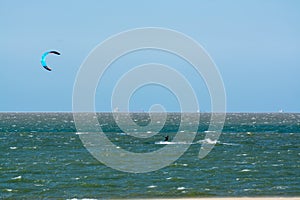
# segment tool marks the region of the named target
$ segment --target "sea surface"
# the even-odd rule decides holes
[[[218,141],[205,141],[204,137],[207,132],[210,119],[210,113],[201,113],[200,123],[191,113],[189,124],[198,124],[198,130],[195,138],[186,152],[177,160],[168,166],[152,172],[144,173],[129,173],[115,170],[105,165],[93,157],[84,146],[80,139],[80,133],[76,130],[72,113],[0,113],[0,199],[80,199],[84,198],[99,199],[121,198],[192,197],[263,196],[300,196],[300,114],[294,113],[227,113],[224,129]],[[116,123],[111,113],[97,113],[98,121],[106,135],[112,142],[120,148],[135,152],[150,152],[161,148],[165,145],[182,145],[171,143],[177,133],[180,123],[181,114],[177,113],[168,113],[166,122],[157,120],[157,123],[164,123],[163,127],[159,133],[149,138],[141,139],[130,136],[120,129]],[[197,158],[201,145],[206,142],[212,142],[217,143],[212,151],[202,159]],[[131,117],[139,125],[146,126],[150,120],[148,113],[131,113]],[[167,134],[171,142],[162,142]],[[188,128],[182,133],[190,134]]]

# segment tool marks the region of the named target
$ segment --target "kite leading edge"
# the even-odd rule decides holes
[[[49,54],[53,54],[60,55],[60,52],[56,51],[55,51],[51,50],[53,51],[48,51],[43,54],[41,58],[41,63],[44,68],[49,71],[53,70],[48,66],[46,62],[46,58],[48,55]]]

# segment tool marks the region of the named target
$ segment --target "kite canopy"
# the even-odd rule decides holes
[[[46,59],[46,58],[48,55],[49,54],[53,54],[60,55],[60,52],[56,51],[48,51],[44,53],[41,58],[41,63],[43,67],[49,71],[53,70],[51,68],[47,66]]]

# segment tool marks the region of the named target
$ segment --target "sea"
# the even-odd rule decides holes
[[[130,173],[112,168],[94,157],[87,149],[80,138],[81,132],[77,131],[72,113],[53,112],[49,113],[0,113],[0,199],[113,199],[142,198],[178,198],[201,197],[262,197],[266,196],[287,197],[300,196],[300,113],[227,113],[225,123],[221,134],[217,141],[205,141],[205,135],[207,134],[211,115],[210,113],[200,113],[200,120],[191,115],[189,124],[197,124],[196,136],[182,156],[168,165],[154,171],[143,173]],[[129,135],[119,127],[112,113],[96,113],[97,119],[102,130],[110,141],[119,148],[134,152],[145,153],[161,149],[168,145],[176,145],[180,147],[181,143],[171,143],[178,132],[181,121],[181,113],[168,113],[165,121],[158,119],[157,123],[163,123],[162,129],[156,134],[147,138],[137,138]],[[151,120],[148,113],[131,113],[130,116],[137,125],[146,126]],[[199,159],[198,155],[201,147],[205,142],[211,142],[215,144],[214,148],[203,158]],[[191,134],[188,128],[182,131],[183,134]],[[169,142],[163,142],[165,136],[169,136]]]

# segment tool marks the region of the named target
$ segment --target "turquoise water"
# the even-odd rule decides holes
[[[92,198],[96,199],[109,198],[182,197],[246,196],[300,196],[300,114],[275,113],[263,114],[232,113],[227,115],[223,132],[212,151],[203,159],[198,159],[198,154],[209,123],[210,114],[202,114],[197,135],[187,152],[171,165],[156,171],[142,174],[136,174],[117,171],[106,166],[94,158],[84,147],[75,128],[72,113],[0,113],[0,147],[1,151],[0,160],[0,199],[7,199],[45,199]],[[171,140],[175,136],[179,126],[180,114],[169,113],[166,124],[159,134],[146,139],[139,139],[126,135],[116,124],[111,114],[107,113],[98,113],[98,120],[106,134],[114,144],[129,151],[146,152],[156,150],[164,146],[161,142],[165,135],[169,135]],[[149,116],[144,113],[131,114],[137,124],[144,125],[149,124]],[[199,123],[191,117],[190,123]]]

